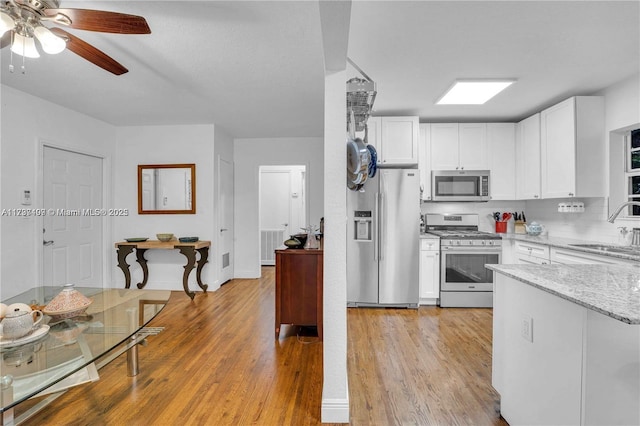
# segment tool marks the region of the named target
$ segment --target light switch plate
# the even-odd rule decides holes
[[[22,191],[22,197],[21,204],[24,205],[30,205],[32,204],[31,191],[26,189],[25,189],[23,190]]]

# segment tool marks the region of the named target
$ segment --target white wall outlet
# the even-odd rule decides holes
[[[533,319],[528,315],[522,315],[521,320],[521,336],[526,340],[530,342],[533,342]]]

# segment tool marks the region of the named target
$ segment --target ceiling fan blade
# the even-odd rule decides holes
[[[129,34],[150,34],[151,31],[144,17],[114,12],[84,9],[45,9],[44,12],[46,16],[61,24],[65,25],[75,29],[110,33]],[[64,15],[70,19],[72,23],[68,24],[63,19],[57,20],[54,18],[59,14]]]
[[[57,35],[66,39],[66,48],[76,54],[98,66],[116,75],[120,75],[129,71],[126,68],[112,58],[93,46],[86,42],[59,28],[54,27],[49,29]]]

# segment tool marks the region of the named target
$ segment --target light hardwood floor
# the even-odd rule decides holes
[[[71,390],[26,423],[38,425],[319,425],[322,388],[322,343],[306,329],[285,326],[278,342],[274,338],[274,268],[265,267],[261,280],[233,280],[215,292],[197,295],[193,302],[182,292],[173,292],[169,304],[150,325],[167,327],[160,335],[150,337],[148,347],[140,346],[140,374],[134,378],[126,377],[126,357],[121,356],[100,371],[101,380]],[[506,424],[495,411],[497,399],[490,385],[491,369],[491,309],[445,309],[421,307],[417,310],[373,309],[348,309],[348,358],[351,425],[434,425],[457,424],[490,425]]]

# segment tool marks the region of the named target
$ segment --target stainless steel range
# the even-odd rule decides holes
[[[493,272],[485,268],[484,264],[499,264],[501,259],[501,237],[496,234],[478,231],[478,214],[425,214],[426,232],[440,236],[441,269],[440,280],[440,307],[492,307]]]

